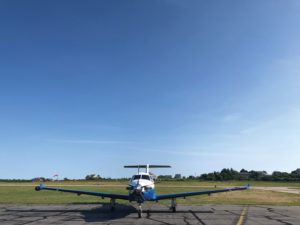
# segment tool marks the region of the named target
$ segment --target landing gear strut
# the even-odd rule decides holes
[[[111,198],[110,203],[110,209],[112,212],[115,211],[115,207],[116,203],[115,204],[115,199]]]
[[[138,208],[138,217],[141,218],[142,216],[142,205],[143,204],[139,203]]]
[[[172,198],[171,206],[172,212],[176,212],[176,198]]]

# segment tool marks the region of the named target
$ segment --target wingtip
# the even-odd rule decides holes
[[[250,185],[249,183],[246,187],[246,189],[250,189]]]
[[[43,183],[42,185],[41,183],[40,186],[36,186],[35,189],[37,191],[39,191],[43,189],[44,187]]]

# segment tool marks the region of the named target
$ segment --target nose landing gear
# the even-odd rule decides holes
[[[142,216],[142,205],[143,204],[139,203],[138,208],[138,217],[141,218]]]

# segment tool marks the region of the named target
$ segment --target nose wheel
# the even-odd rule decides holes
[[[142,216],[142,207],[141,203],[139,203],[138,208],[138,218],[141,218]]]

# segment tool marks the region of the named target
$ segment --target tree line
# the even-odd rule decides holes
[[[267,172],[265,171],[256,171],[252,170],[248,171],[244,169],[243,169],[239,172],[233,169],[224,168],[220,172],[216,171],[210,173],[206,173],[202,174],[199,176],[193,176],[191,175],[186,177],[184,176],[181,178],[176,178],[176,175],[174,178],[170,178],[170,176],[159,176],[158,178],[161,180],[188,180],[211,181],[221,181],[240,180],[244,180],[267,181],[300,181],[300,176],[297,172],[296,170],[291,172],[292,173],[282,172],[276,171],[271,174],[267,174]]]
[[[244,180],[267,181],[285,181],[289,182],[296,181],[300,181],[300,174],[298,174],[296,170],[291,172],[291,173],[276,171],[271,174],[267,174],[266,171],[256,171],[252,170],[248,171],[243,169],[239,172],[233,169],[224,168],[220,172],[216,171],[209,173],[205,173],[198,176],[192,176],[194,175],[180,177],[182,176],[179,174],[177,174],[173,177],[170,175],[162,175],[158,176],[158,180],[164,181],[165,180],[169,180],[182,181],[187,180],[210,181],[221,181],[240,180]],[[0,182],[24,182],[33,181],[38,182],[53,181],[53,179],[41,177],[37,177],[29,180],[25,179],[0,179]],[[73,179],[73,181],[95,180],[129,180],[129,178],[120,178],[116,179],[108,178],[103,178],[98,175],[93,174],[85,176],[85,179]],[[64,181],[69,181],[69,178],[64,178]]]

